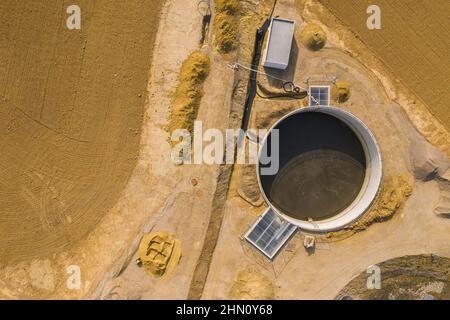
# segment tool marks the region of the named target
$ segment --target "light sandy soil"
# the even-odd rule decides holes
[[[450,230],[450,221],[436,216],[433,211],[440,194],[438,182],[433,180],[428,182],[416,181],[413,187],[413,192],[404,209],[387,222],[371,226],[368,230],[341,241],[329,242],[319,237],[315,252],[306,252],[302,245],[303,233],[297,234],[271,264],[241,238],[255,219],[257,213],[262,213],[264,209],[252,207],[238,196],[236,189],[238,176],[234,175],[218,245],[215,252],[203,296],[204,299],[224,299],[229,297],[230,289],[239,272],[249,267],[258,270],[272,279],[278,299],[333,299],[344,285],[371,265],[395,257],[411,254],[433,253],[443,256],[450,256],[450,246],[447,241]],[[382,81],[369,69],[347,53],[339,39],[331,37],[325,49],[318,52],[310,52],[300,46],[300,55],[293,68],[286,71],[283,76],[287,78],[292,77],[300,84],[309,77],[311,82],[322,83],[333,77],[351,82],[352,92],[350,100],[339,107],[352,112],[360,118],[371,128],[378,140],[383,156],[385,178],[412,172],[410,148],[412,142],[425,141],[409,120],[401,106],[390,98],[389,91],[393,88],[385,88]],[[275,14],[298,21],[296,39],[304,25],[302,17],[293,10],[294,1],[279,1]],[[292,102],[273,101],[269,102],[257,100],[253,112],[274,108],[281,109]],[[301,101],[296,107],[302,107]]]

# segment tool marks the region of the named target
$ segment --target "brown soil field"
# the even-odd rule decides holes
[[[417,96],[442,123],[450,131],[450,92],[447,87],[450,82],[450,39],[447,34],[450,29],[450,2],[446,0],[403,0],[399,1],[379,0],[375,3],[381,10],[382,30],[369,30],[365,24],[369,16],[366,12],[368,6],[374,3],[369,0],[320,0],[342,23],[351,29],[388,68],[393,74]]]
[[[145,0],[120,1],[104,0],[80,0],[76,3],[81,7],[81,30],[68,30],[66,26],[66,9],[73,2],[62,0],[41,0],[29,1],[1,0],[0,6],[0,155],[0,263],[45,256],[68,248],[87,235],[117,201],[135,166],[139,152],[139,144],[153,44],[157,29],[159,11],[163,1]]]

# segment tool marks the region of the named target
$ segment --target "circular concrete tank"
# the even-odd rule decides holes
[[[382,178],[382,159],[375,137],[363,122],[350,113],[334,107],[314,106],[297,110],[280,119],[271,129],[262,142],[257,169],[258,182],[264,198],[274,211],[290,222],[305,230],[321,232],[337,230],[359,218],[370,207],[378,192]],[[278,161],[273,161],[276,155],[278,155]]]

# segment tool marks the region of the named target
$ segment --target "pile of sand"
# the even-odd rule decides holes
[[[235,49],[237,45],[237,39],[239,20],[238,22],[239,4],[239,0],[215,0],[215,15],[214,19],[215,41],[217,49],[222,53],[227,53]]]
[[[317,51],[321,49],[325,46],[327,38],[325,33],[323,29],[318,25],[313,23],[309,23],[302,31],[300,39],[302,44],[309,49],[315,51]]]
[[[209,73],[210,67],[210,60],[208,56],[199,51],[193,51],[183,63],[181,69],[179,76],[179,83],[174,94],[172,103],[170,109],[169,121],[167,126],[167,130],[171,135],[174,130],[181,129],[187,129],[192,135],[194,123],[197,117],[200,104],[203,93],[203,84]]]
[[[333,85],[331,94],[334,101],[338,103],[343,103],[347,101],[349,99],[350,95],[350,85],[347,81],[339,80]]]
[[[275,291],[274,286],[270,279],[266,276],[261,273],[257,270],[250,269],[246,269],[239,272],[231,287],[230,292],[230,299],[235,300],[271,300],[275,299]]]
[[[141,241],[138,251],[139,258],[141,261],[144,269],[149,275],[157,277],[166,276],[171,273],[177,264],[178,264],[181,257],[181,245],[180,241],[174,238],[174,236],[166,232],[154,232],[144,236]]]
[[[402,208],[407,199],[412,194],[412,179],[407,174],[385,179],[380,194],[371,209],[363,216],[353,224],[348,226],[341,230],[334,232],[327,233],[327,237],[338,237],[359,232],[364,230],[374,223],[382,222],[389,219]]]

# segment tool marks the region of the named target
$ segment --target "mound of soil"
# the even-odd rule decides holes
[[[274,286],[270,279],[256,270],[246,269],[239,272],[231,287],[230,292],[230,298],[234,300],[271,300],[275,299],[275,291]]]
[[[336,81],[336,82],[332,88],[332,99],[338,103],[343,103],[347,101],[350,97],[350,85],[347,81],[339,80],[340,81]]]
[[[316,51],[320,50],[321,49],[325,46],[327,38],[325,32],[319,25],[312,23],[306,26],[303,30],[301,34],[301,41],[304,46],[311,50]]]
[[[166,232],[154,232],[143,236],[138,250],[140,262],[141,261],[145,271],[150,275],[157,277],[168,275],[175,267],[178,263],[181,257],[181,244],[179,240],[174,238],[174,236]]]

